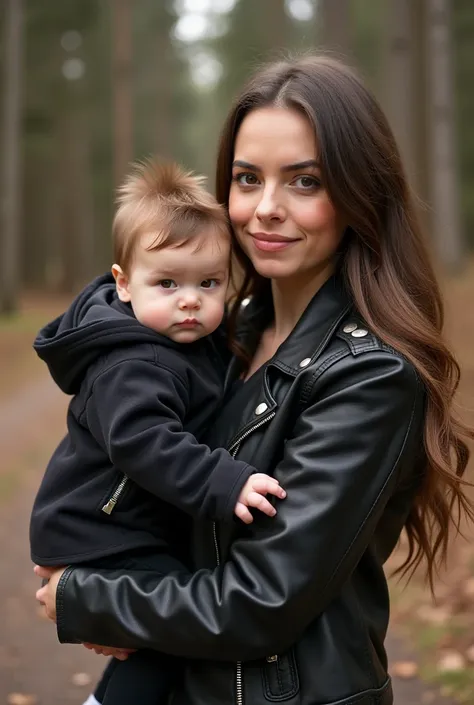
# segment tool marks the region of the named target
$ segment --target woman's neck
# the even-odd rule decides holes
[[[332,263],[323,268],[315,275],[314,270],[308,271],[307,276],[299,274],[296,280],[292,278],[272,280],[271,284],[274,309],[274,322],[272,328],[274,342],[277,347],[290,335],[308,305],[314,296],[334,272],[334,266]]]

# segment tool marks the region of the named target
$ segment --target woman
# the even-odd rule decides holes
[[[405,525],[411,550],[403,569],[411,570],[425,557],[431,580],[438,559],[445,555],[454,504],[473,517],[461,483],[469,454],[462,437],[473,434],[452,416],[452,401],[460,373],[442,338],[442,302],[424,245],[394,139],[379,106],[351,70],[329,58],[315,57],[271,65],[258,73],[232,109],[223,132],[217,166],[217,197],[227,203],[235,237],[235,251],[245,275],[229,317],[235,356],[229,371],[226,401],[208,440],[278,478],[288,495],[274,519],[258,517],[250,527],[200,525],[195,532],[196,573],[158,576],[78,569],[37,573],[52,580],[38,594],[53,619],[56,604],[58,635],[63,642],[91,642],[131,648],[152,648],[191,659],[172,699],[173,705],[268,703],[390,705],[393,701],[384,648],[389,609],[383,566]]]

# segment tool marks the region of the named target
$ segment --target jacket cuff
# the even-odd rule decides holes
[[[65,607],[64,603],[65,599],[65,589],[68,581],[74,569],[74,566],[68,566],[62,574],[58,584],[56,596],[56,615],[57,635],[60,643],[64,643],[77,644],[81,643],[79,640],[67,633],[65,614]]]
[[[230,521],[234,518],[234,509],[244,485],[250,476],[258,471],[252,466],[245,464],[243,469],[231,489],[227,497],[226,503],[224,506],[222,517],[217,520]]]

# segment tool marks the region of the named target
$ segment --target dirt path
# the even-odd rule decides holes
[[[1,480],[2,473],[10,477],[10,481],[3,489],[0,482],[0,554],[3,558],[0,579],[0,704],[25,705],[81,705],[106,661],[77,646],[62,646],[57,643],[55,631],[47,620],[41,617],[33,596],[39,582],[32,572],[28,548],[28,519],[32,501],[44,464],[57,441],[60,429],[64,426],[66,401],[45,375],[13,398],[0,403],[0,444],[2,449]],[[395,678],[396,705],[451,705],[451,701],[438,698],[432,690],[416,679],[402,681]],[[391,637],[389,644],[390,659],[398,661],[409,658],[404,645]],[[32,697],[32,699],[11,699],[12,692]]]
[[[0,404],[0,418],[2,457],[2,473],[14,468],[14,485],[8,483],[6,495],[0,496],[0,553],[3,565],[0,578],[0,704],[8,703],[12,693],[34,696],[34,700],[17,700],[18,705],[79,705],[90,688],[73,684],[77,673],[87,674],[91,681],[97,677],[105,661],[78,646],[60,646],[57,642],[55,632],[48,621],[41,617],[33,597],[39,581],[32,572],[28,544],[28,520],[32,502],[44,463],[58,438],[59,431],[64,425],[66,400],[46,377],[42,377],[12,400]],[[5,464],[5,450],[9,467]]]

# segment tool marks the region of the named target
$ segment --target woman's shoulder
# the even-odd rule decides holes
[[[386,387],[387,394],[407,394],[411,396],[420,390],[421,382],[415,366],[405,355],[373,332],[361,316],[351,311],[334,329],[333,335],[329,338],[324,352],[314,364],[312,387],[318,381],[349,385],[377,383],[381,388]]]

